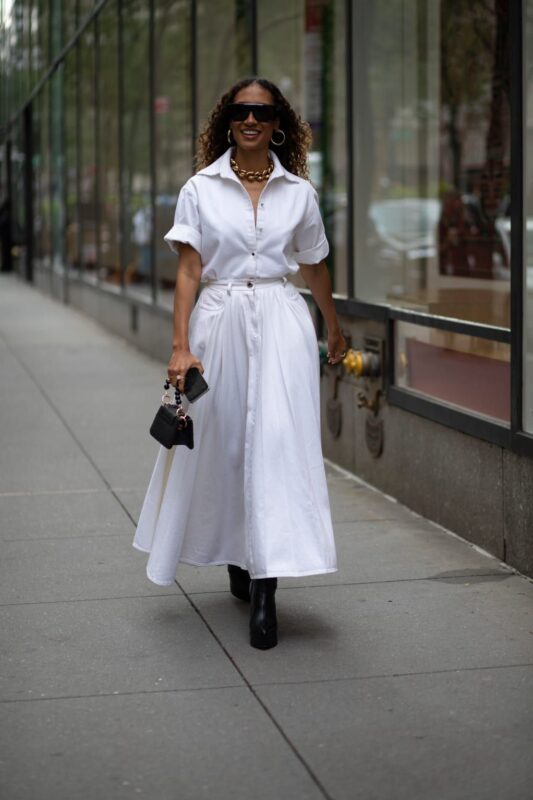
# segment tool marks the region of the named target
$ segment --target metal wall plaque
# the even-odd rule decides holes
[[[327,400],[326,407],[326,418],[328,429],[333,438],[338,438],[340,435],[342,427],[342,407],[340,401],[336,398],[331,398]]]
[[[372,456],[376,458],[382,454],[384,437],[384,427],[383,420],[371,414],[368,414],[366,419],[365,426],[365,438],[368,449]]]

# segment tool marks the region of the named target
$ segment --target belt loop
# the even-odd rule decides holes
[[[286,276],[282,276],[283,286],[284,288],[286,284],[287,284],[288,280]]]
[[[229,281],[227,289],[227,294],[230,295],[231,293],[232,281]]]

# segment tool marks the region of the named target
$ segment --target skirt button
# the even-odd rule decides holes
[[[248,281],[246,286],[250,288],[254,286],[253,285],[252,281]]]

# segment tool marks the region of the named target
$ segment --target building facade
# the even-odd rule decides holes
[[[328,259],[338,312],[353,349],[364,353],[322,371],[323,436],[325,455],[417,511],[456,532],[528,574],[533,575],[533,105],[533,0],[121,0],[2,0],[0,178],[4,264],[53,295],[80,308],[160,359],[168,356],[176,259],[161,237],[171,227],[178,191],[194,170],[195,141],[219,96],[239,78],[259,74],[275,82],[313,129],[310,176],[319,193],[331,251]],[[319,338],[323,333],[321,321],[311,303]]]

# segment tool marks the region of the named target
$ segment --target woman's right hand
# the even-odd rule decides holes
[[[201,362],[187,349],[175,349],[172,353],[168,366],[168,377],[172,385],[175,385],[177,376],[179,375],[178,388],[183,394],[184,388],[185,377],[190,367],[197,367],[203,375],[204,368]]]

